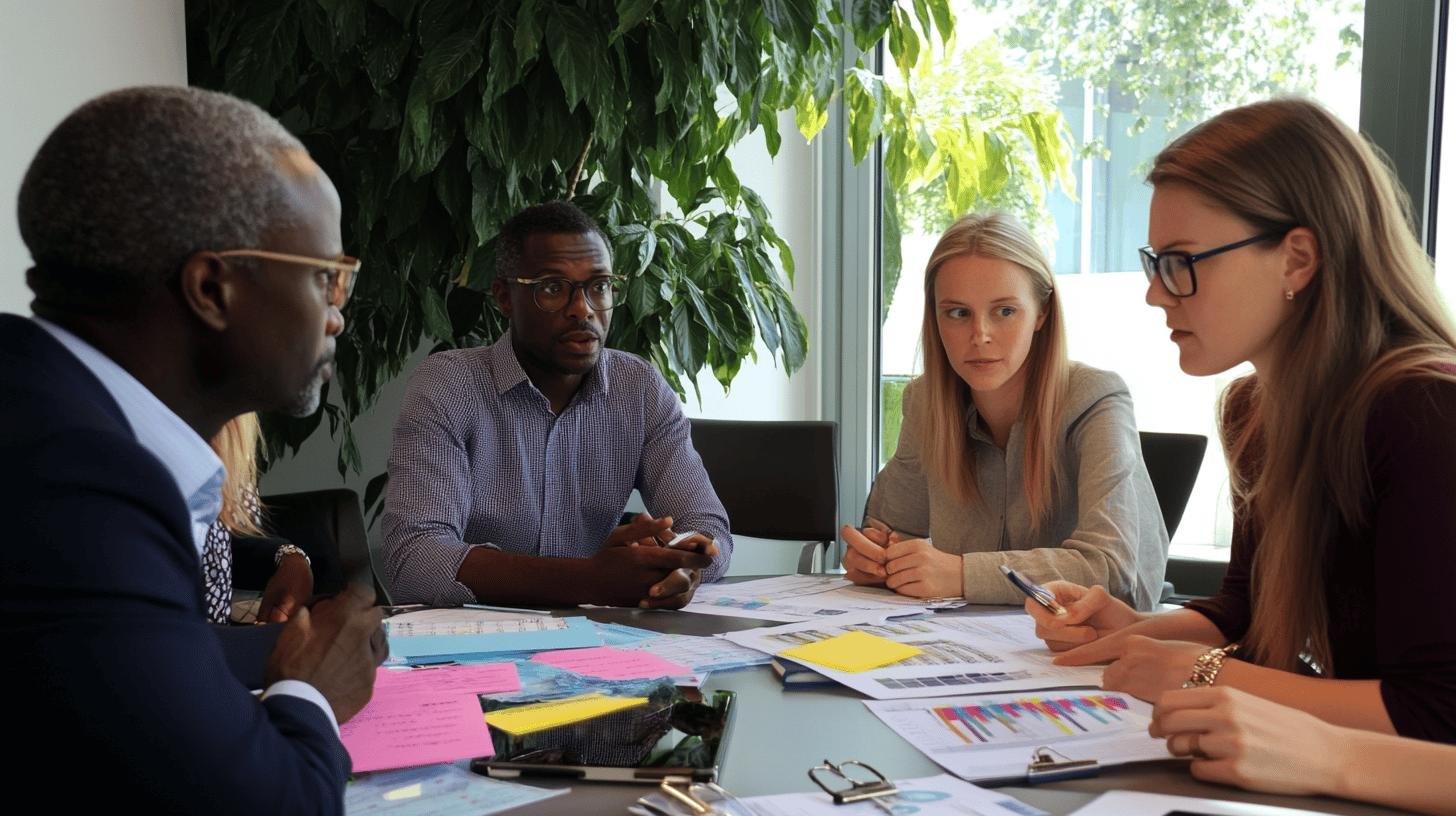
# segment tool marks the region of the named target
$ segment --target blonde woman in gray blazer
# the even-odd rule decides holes
[[[1000,564],[1015,568],[1033,581],[1068,580],[1084,586],[1098,585],[1142,611],[1156,606],[1167,560],[1168,537],[1143,460],[1129,392],[1119,375],[1068,361],[1064,322],[1051,268],[1032,235],[1011,216],[995,213],[963,216],[940,239],[927,266],[922,341],[925,371],[904,391],[902,428],[897,452],[879,475],[869,498],[865,528],[844,527],[846,576],[858,584],[883,585],[902,594],[919,597],[963,597],[975,603],[1020,604],[1025,598],[1001,575]]]

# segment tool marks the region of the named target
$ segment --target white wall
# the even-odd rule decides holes
[[[23,280],[31,259],[20,238],[16,218],[16,198],[25,170],[46,136],[67,114],[83,102],[106,91],[138,84],[186,84],[185,24],[183,0],[0,0],[0,312],[29,314],[30,293]]]

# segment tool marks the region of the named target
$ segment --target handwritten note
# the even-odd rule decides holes
[[[789,649],[779,654],[793,660],[815,664],[846,672],[859,672],[899,662],[922,653],[918,647],[900,643],[881,637],[857,631],[853,631],[845,634]]]
[[[644,697],[628,698],[611,697],[596,693],[558,700],[527,705],[491,712],[485,716],[492,727],[516,735],[522,735],[590,719],[645,704],[649,701]]]
[[[608,646],[545,652],[533,656],[531,660],[588,676],[611,680],[621,680],[689,676],[694,673],[692,669],[648,652],[626,650]]]
[[[426,696],[483,695],[519,691],[521,685],[517,669],[512,662],[461,666],[447,666],[406,670],[378,669],[375,694],[390,694],[400,696]]]
[[[484,719],[478,698],[474,694],[423,695],[380,693],[377,689],[375,696],[366,707],[340,728],[342,741],[351,758],[356,773],[454,761],[463,758],[490,756],[494,753],[489,730]]]

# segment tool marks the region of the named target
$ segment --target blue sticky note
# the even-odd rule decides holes
[[[550,618],[551,621],[565,620],[565,628],[536,631],[503,632],[486,634],[391,636],[389,640],[391,656],[408,661],[426,659],[430,662],[443,662],[469,658],[477,655],[510,652],[523,652],[601,646],[603,641],[590,620],[580,615],[566,618]]]

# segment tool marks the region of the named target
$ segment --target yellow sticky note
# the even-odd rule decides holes
[[[638,697],[628,698],[612,697],[597,693],[593,693],[564,699],[533,704],[492,712],[485,715],[487,722],[491,727],[516,735],[521,735],[582,721],[647,703],[649,699]]]
[[[892,664],[923,653],[921,649],[877,636],[855,631],[810,644],[795,647],[780,654],[785,657],[802,662],[815,664],[846,672],[859,672]]]

